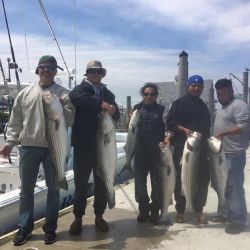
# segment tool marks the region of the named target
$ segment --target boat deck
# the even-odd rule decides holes
[[[0,238],[0,249],[8,250],[15,249],[32,249],[47,250],[51,249],[55,250],[100,249],[112,249],[117,250],[128,249],[132,250],[137,249],[145,249],[198,250],[222,250],[226,249],[231,250],[246,250],[250,249],[250,226],[248,225],[245,232],[238,235],[229,235],[224,232],[225,224],[213,223],[211,222],[207,225],[197,226],[192,215],[186,218],[187,222],[183,224],[179,224],[175,223],[171,227],[153,225],[150,223],[137,223],[136,218],[138,214],[137,205],[134,199],[134,183],[133,180],[126,184],[119,186],[116,191],[116,206],[113,210],[106,209],[105,218],[110,225],[110,229],[108,233],[101,233],[95,230],[93,208],[92,209],[93,199],[89,199],[85,217],[83,221],[83,230],[81,236],[70,236],[68,232],[70,224],[73,220],[72,207],[62,210],[58,223],[57,238],[57,242],[52,245],[44,245],[43,242],[42,220],[36,223],[36,228],[33,232],[32,238],[25,245],[17,247],[13,245],[12,241],[14,232]],[[250,210],[250,149],[247,150],[247,166],[245,170],[245,189],[248,207]],[[207,204],[205,208],[205,213],[209,216],[215,213],[217,206],[217,197],[214,191],[210,188],[209,192]],[[174,222],[175,214],[175,210],[172,204],[169,209],[170,213],[170,219]],[[248,214],[248,222],[250,222],[250,214]]]

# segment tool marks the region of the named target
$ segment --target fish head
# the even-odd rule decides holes
[[[43,92],[42,95],[42,99],[44,103],[48,104],[48,105],[52,103],[52,94],[54,94],[50,91],[47,90]]]
[[[165,147],[165,146],[164,142],[160,142],[159,145],[160,150],[164,149]]]
[[[209,138],[208,139],[208,146],[210,151],[215,154],[219,154],[222,150],[222,145],[221,140],[217,139],[217,138],[213,136]]]
[[[103,134],[107,134],[111,132],[114,128],[114,123],[111,116],[106,112],[101,112],[98,116],[98,129],[99,133]]]
[[[159,144],[160,154],[161,160],[166,163],[168,163],[163,165],[166,166],[169,168],[168,170],[168,172],[170,168],[171,169],[170,165],[171,166],[173,164],[172,159],[172,155],[169,145],[165,144],[164,142],[160,142]]]
[[[59,99],[55,94],[50,91],[44,91],[42,94],[42,98],[44,110],[46,117],[51,120],[59,120],[63,112],[62,104],[61,104]]]
[[[187,146],[190,151],[195,151],[199,149],[197,148],[199,148],[202,136],[201,134],[195,131],[196,132],[192,132],[190,136],[187,139]]]
[[[138,125],[139,118],[140,112],[137,108],[136,110],[134,110],[131,116],[129,123],[129,129],[132,129]]]
[[[196,139],[197,140],[201,140],[202,135],[200,135],[202,134],[196,131],[195,131],[193,132],[192,133],[192,137]]]
[[[159,147],[161,154],[165,154],[167,150],[168,145],[167,145],[163,142],[161,142],[157,145],[159,145]]]

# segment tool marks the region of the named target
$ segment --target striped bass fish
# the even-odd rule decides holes
[[[157,222],[157,224],[172,224],[169,219],[168,216],[168,208],[171,202],[173,191],[174,193],[176,176],[174,164],[171,151],[169,147],[169,145],[165,145],[162,141],[159,145],[160,151],[160,164],[159,168],[160,186],[160,190],[161,196],[160,194],[161,206],[161,214]]]
[[[182,190],[186,199],[186,211],[189,212],[193,211],[193,204],[194,196],[197,190],[197,176],[198,162],[200,150],[201,136],[201,134],[197,132],[193,132],[187,139],[184,146],[183,154],[181,162],[182,168],[181,176],[182,184]]]
[[[126,161],[127,159],[126,165],[124,168],[121,172],[126,169],[128,169],[132,174],[131,162],[134,156],[136,150],[137,144],[138,128],[138,124],[140,116],[140,112],[137,108],[136,110],[134,110],[130,119],[128,130],[127,138],[126,143],[124,148],[126,153]]]
[[[218,214],[223,215],[225,212],[225,207],[226,203],[225,198],[225,192],[228,173],[228,168],[227,170],[225,155],[222,149],[221,141],[216,138],[212,136],[208,139],[209,155],[209,162],[211,174],[211,184],[212,188],[216,191],[218,198],[218,206],[217,210]]]
[[[115,208],[115,194],[114,185],[116,166],[117,157],[116,140],[116,136],[115,125],[113,120],[109,114],[106,112],[100,114],[98,118],[97,141],[97,168],[96,170],[98,175],[102,180],[105,186],[107,191],[108,201],[108,205],[110,209]]]
[[[49,91],[45,91],[42,95],[43,106],[44,110],[46,127],[46,137],[48,141],[49,149],[51,157],[55,167],[56,177],[56,182],[58,187],[63,189],[68,190],[68,185],[66,180],[64,171],[65,167],[65,163],[67,155],[67,129],[65,124],[65,120],[63,112],[63,108],[58,97],[53,93]]]

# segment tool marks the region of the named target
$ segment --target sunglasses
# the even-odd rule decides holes
[[[56,71],[57,67],[53,65],[39,65],[38,68],[39,70],[43,70],[48,69],[46,70],[52,72]]]
[[[103,74],[103,70],[101,69],[88,69],[87,72],[87,74],[97,74],[102,75]]]
[[[145,92],[144,94],[143,92],[143,96],[147,97],[148,96],[152,97],[156,96],[156,93],[149,93]]]

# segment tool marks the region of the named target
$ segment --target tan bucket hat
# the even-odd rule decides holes
[[[102,67],[102,63],[100,61],[94,60],[95,61],[91,61],[87,64],[85,76],[87,75],[87,71],[90,69],[101,69],[103,73],[102,72],[103,78],[106,74],[106,69]]]

